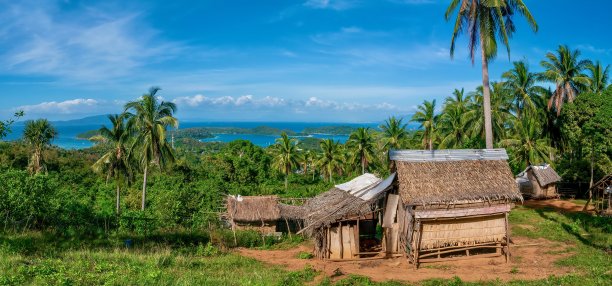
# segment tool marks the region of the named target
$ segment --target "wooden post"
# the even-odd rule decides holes
[[[339,236],[338,234],[340,245],[340,258],[343,259],[344,259],[344,255],[343,257],[344,251],[343,239],[342,230],[342,222],[340,221],[338,226],[338,230]]]
[[[506,259],[506,263],[510,262],[509,261],[510,255],[510,233],[508,219],[508,214],[506,211],[505,216],[505,220],[506,238],[506,251],[505,255]]]
[[[418,222],[417,220],[417,225],[418,233],[417,240],[415,248],[415,269],[418,269],[419,263],[419,257],[420,247],[422,236],[422,224],[420,220]]]
[[[287,218],[283,219],[285,220],[287,228],[287,231],[290,239],[292,238],[291,229],[290,231],[290,226],[289,226]]]

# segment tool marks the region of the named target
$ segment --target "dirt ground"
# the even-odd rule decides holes
[[[297,258],[299,252],[311,252],[313,248],[308,245],[302,245],[296,248],[287,250],[258,250],[241,248],[237,251],[242,255],[253,258],[271,264],[283,266],[291,270],[300,270],[309,265],[335,280],[341,279],[348,274],[354,274],[367,276],[376,281],[396,280],[413,282],[436,278],[448,279],[457,276],[465,281],[482,281],[499,279],[505,281],[518,279],[525,280],[543,279],[553,274],[560,275],[575,272],[572,268],[554,266],[554,261],[572,254],[565,250],[571,246],[542,239],[532,239],[520,237],[512,237],[510,262],[506,263],[505,257],[485,258],[473,258],[447,262],[423,263],[417,271],[404,257],[397,258],[361,261],[333,262],[314,259],[301,259]],[[559,200],[528,200],[523,205],[534,208],[542,208],[551,207],[559,211],[568,212],[577,212],[582,211],[583,205],[577,204],[571,201]]]
[[[524,201],[523,205],[534,208],[544,208],[549,207],[557,210],[563,212],[581,212],[585,204],[577,204],[571,200],[552,199],[550,200],[528,200]],[[594,211],[593,205],[591,204],[588,209],[589,212]]]
[[[512,258],[507,264],[504,257],[486,258],[473,258],[455,261],[432,263],[423,263],[417,271],[403,256],[399,258],[361,261],[333,262],[314,259],[301,259],[297,258],[299,252],[312,252],[312,246],[302,245],[297,248],[286,250],[258,250],[241,248],[237,250],[241,255],[253,258],[271,264],[283,266],[290,270],[300,270],[309,265],[335,280],[343,278],[348,274],[354,274],[367,276],[376,281],[396,280],[413,282],[435,278],[452,278],[456,275],[465,281],[479,281],[500,279],[504,281],[516,279],[524,279],[529,280],[545,278],[553,274],[560,275],[573,272],[572,268],[560,268],[554,265],[554,261],[571,254],[564,251],[568,246],[543,239],[531,239],[515,237],[511,246]]]

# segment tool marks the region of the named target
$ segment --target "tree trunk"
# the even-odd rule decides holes
[[[148,163],[144,168],[144,173],[142,191],[142,195],[141,210],[144,211],[145,209],[146,191],[147,176],[148,170]]]
[[[362,174],[365,174],[365,157],[362,157],[361,164],[362,170]]]
[[[594,176],[594,168],[595,152],[594,143],[592,139],[591,145],[592,145],[590,165],[590,179],[589,190],[590,192],[590,188],[593,186],[594,182],[593,180]]]
[[[118,216],[120,213],[120,187],[119,182],[117,182],[116,193],[116,212]]]
[[[288,186],[288,175],[285,175],[284,186],[285,184],[285,190],[287,190]]]
[[[483,38],[481,34],[481,46],[482,68],[483,96],[484,117],[485,133],[486,149],[493,149],[493,136],[491,116],[491,111],[490,88],[489,81],[488,62],[483,45]]]

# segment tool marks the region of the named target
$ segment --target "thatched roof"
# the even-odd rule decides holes
[[[346,218],[369,214],[377,209],[376,203],[379,198],[385,194],[385,191],[391,188],[395,173],[383,181],[378,178],[372,179],[372,174],[365,174],[346,183],[338,185],[330,190],[308,200],[302,207],[305,214],[304,217],[306,227],[312,230],[327,226],[340,220]],[[357,185],[360,181],[364,185]],[[351,186],[349,189],[345,186]]]
[[[485,201],[507,201],[522,200],[521,196],[507,162],[507,155],[504,149],[495,149],[491,150],[439,150],[429,151],[413,150],[391,151],[390,156],[396,163],[399,185],[399,192],[405,204],[416,205],[445,204],[454,204]]]
[[[227,205],[227,212],[229,219],[239,222],[251,222],[272,221],[280,219],[280,210],[277,196],[228,196],[226,201]]]
[[[530,170],[532,171],[539,185],[542,187],[552,183],[555,183],[561,180],[561,178],[549,164],[545,164],[541,165],[532,165],[527,167],[521,174],[525,174]]]
[[[279,203],[278,208],[279,206],[280,212],[280,217],[284,219],[293,219],[291,220],[303,219],[304,215],[304,208],[300,206],[290,205]]]

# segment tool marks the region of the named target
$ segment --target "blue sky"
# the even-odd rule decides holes
[[[0,1],[0,118],[7,118],[17,109],[24,109],[28,118],[70,119],[99,114],[120,112],[124,103],[136,99],[152,85],[162,86],[161,99],[176,102],[179,108],[178,118],[190,121],[313,121],[358,122],[380,121],[388,116],[411,114],[423,100],[443,99],[455,88],[473,89],[482,81],[478,61],[473,67],[467,57],[465,37],[460,37],[455,59],[450,59],[449,48],[452,25],[444,20],[443,15],[449,0],[393,0],[361,1],[337,0],[265,1]],[[584,57],[612,64],[611,1],[595,0],[582,3],[568,0],[550,1],[525,0],[541,29],[536,33],[531,32],[522,18],[517,18],[517,32],[511,41],[511,61],[526,59],[533,70],[540,70],[539,63],[546,53],[561,44],[580,49]],[[511,64],[506,54],[501,52],[490,67],[492,80],[496,80]]]

